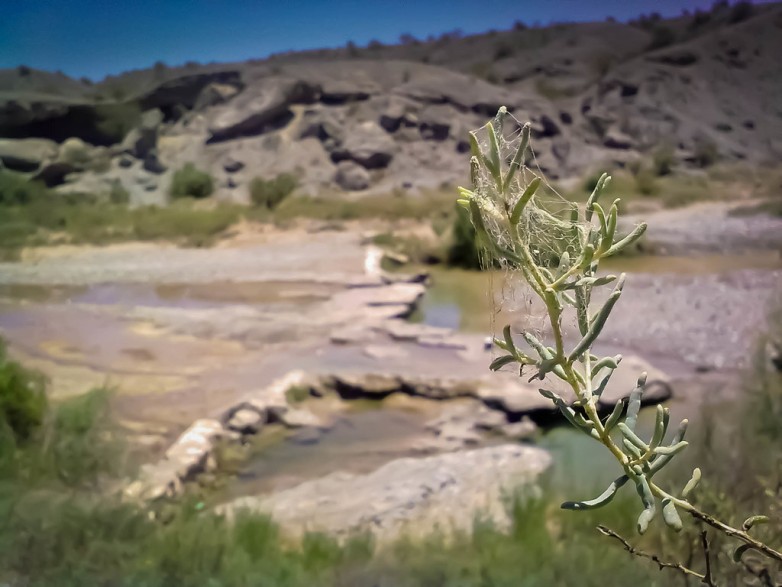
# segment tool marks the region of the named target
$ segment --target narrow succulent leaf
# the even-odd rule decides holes
[[[615,200],[607,216],[605,235],[603,241],[605,245],[601,244],[601,248],[605,247],[604,250],[608,250],[613,244],[613,239],[614,239],[617,226],[618,216],[618,205],[619,200]]]
[[[662,501],[662,513],[664,521],[670,528],[677,532],[681,531],[683,526],[682,521],[673,502],[670,498],[667,498]]]
[[[526,331],[523,331],[522,335],[526,342],[538,353],[542,360],[551,359],[553,356],[546,346],[532,334]]]
[[[507,365],[511,363],[517,362],[516,356],[511,355],[503,355],[493,360],[489,367],[491,371],[496,371]]]
[[[471,182],[474,188],[478,188],[480,176],[480,162],[479,157],[483,157],[478,151],[478,155],[471,156],[470,163],[470,176]],[[472,134],[470,134],[471,144],[473,138],[474,138]],[[476,147],[477,149],[477,142]]]
[[[638,493],[641,498],[644,505],[644,509],[639,516],[637,526],[639,534],[644,534],[648,528],[649,524],[653,518],[656,512],[655,500],[647,480],[644,476],[639,476],[636,481],[636,488]]]
[[[651,464],[649,475],[652,476],[661,470],[673,458],[674,454],[660,454],[660,447],[658,447],[655,452],[658,455]],[[677,431],[669,445],[669,448],[676,446],[684,439],[688,425],[688,420],[684,419],[681,423]]]
[[[670,418],[670,409],[666,407],[666,408],[663,409],[663,439],[669,428]]]
[[[623,422],[619,422],[617,426],[622,434],[626,439],[637,447],[644,451],[648,451],[649,447],[640,437]]]
[[[471,190],[468,189],[461,186],[457,187],[458,192],[461,197],[468,200],[473,198],[475,197],[475,193]]]
[[[575,284],[577,286],[591,286],[595,287],[605,285],[614,281],[617,279],[617,275],[606,275],[608,276],[594,277],[585,277],[578,280]]]
[[[622,355],[620,354],[613,357],[605,357],[599,360],[592,366],[591,373],[591,377],[594,379],[601,369],[606,368],[613,370],[617,368],[622,359]]]
[[[599,399],[604,392],[610,379],[614,372],[615,371],[611,370],[606,375],[600,383],[593,392],[593,396],[595,396]]]
[[[583,270],[590,266],[594,257],[595,249],[594,245],[591,243],[589,243],[584,246],[582,253],[582,256],[580,260],[579,267]]]
[[[764,515],[756,515],[748,518],[743,522],[742,527],[745,532],[750,530],[754,526],[760,524],[765,524],[769,522],[770,518]]]
[[[604,426],[606,433],[610,433],[613,429],[618,423],[621,417],[625,407],[626,401],[623,397],[617,402],[612,411],[612,412],[607,419]]]
[[[676,444],[671,446],[666,446],[658,447],[653,451],[657,454],[667,456],[669,455],[672,456],[679,453],[687,447],[689,443],[686,441],[681,441]]]
[[[536,176],[530,182],[515,205],[510,216],[510,221],[513,226],[519,223],[524,208],[536,192],[539,187],[541,182],[541,178]]]
[[[477,160],[481,160],[485,158],[480,148],[478,141],[477,136],[474,131],[468,132],[471,151],[471,155]]]
[[[632,430],[634,430],[636,425],[638,414],[640,410],[643,391],[646,381],[646,374],[644,371],[637,381],[636,387],[631,391],[629,398],[629,405],[626,418],[624,423]]]
[[[458,205],[467,210],[469,210],[469,200],[463,199],[457,199],[457,205]]]
[[[605,252],[603,256],[608,257],[616,254],[620,252],[625,248],[631,245],[641,238],[645,232],[647,227],[647,223],[641,223],[629,234],[615,243]]]
[[[650,449],[653,450],[660,445],[664,437],[665,429],[665,413],[662,405],[658,404],[656,408],[656,416],[654,430],[650,444]]]
[[[590,348],[597,337],[602,330],[606,321],[616,302],[620,298],[624,282],[625,274],[622,274],[614,290],[611,294],[590,325],[588,330],[582,339],[568,357],[568,361],[571,362],[575,360],[589,348]]]
[[[626,438],[622,438],[623,445],[626,449],[626,451],[636,459],[639,459],[643,454],[641,450],[628,440]]]
[[[593,210],[593,206],[599,197],[603,189],[610,179],[607,173],[603,173],[598,180],[590,196],[587,201],[585,208],[586,221],[590,222]]]
[[[583,511],[584,510],[596,509],[606,505],[611,502],[619,490],[629,479],[627,475],[623,475],[613,481],[603,493],[594,499],[583,501],[567,501],[561,504],[562,509]]]
[[[597,215],[600,227],[600,231],[601,241],[605,241],[607,230],[607,220],[605,212],[601,206],[597,203],[593,203],[593,210]]]
[[[501,162],[499,145],[496,132],[493,125],[490,121],[486,126],[489,140],[489,152],[485,164],[487,168],[492,175],[499,190],[502,190],[503,186],[501,174]]]
[[[700,468],[695,468],[690,479],[685,486],[682,492],[682,497],[687,498],[690,494],[698,485],[701,479],[702,474]]]
[[[507,350],[512,353],[515,352],[515,345],[511,333],[511,327],[508,323],[503,330],[503,334],[504,340],[508,348]]]
[[[748,544],[742,544],[735,549],[732,557],[734,562],[739,563],[744,553],[752,548],[752,546]]]
[[[567,293],[565,292],[560,291],[559,294],[563,301],[570,305],[570,306],[577,307],[577,303],[576,299]]]
[[[579,330],[582,336],[586,335],[589,329],[588,303],[587,299],[587,295],[583,288],[576,288],[575,292],[577,305],[576,307]]]
[[[508,189],[518,170],[524,162],[525,158],[525,153],[529,143],[530,133],[530,123],[525,123],[522,128],[520,142],[514,157],[511,162],[503,184],[503,192],[507,192]]]

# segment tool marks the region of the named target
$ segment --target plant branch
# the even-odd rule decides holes
[[[657,564],[660,570],[666,568],[674,570],[689,576],[695,577],[704,582],[706,578],[706,575],[701,574],[679,563],[668,562],[660,559],[657,555],[648,553],[633,546],[623,537],[613,530],[603,525],[598,525],[597,528],[600,533],[621,543],[625,550],[632,555],[650,560]],[[712,583],[706,583],[712,585]]]

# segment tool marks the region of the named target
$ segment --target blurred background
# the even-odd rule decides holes
[[[556,214],[582,207],[604,171],[612,175],[603,204],[620,197],[620,234],[646,221],[648,232],[632,249],[600,266],[607,273],[627,272],[627,285],[595,350],[624,357],[600,407],[609,412],[647,370],[645,404],[665,404],[675,422],[690,418],[690,448],[663,481],[682,487],[696,465],[704,470],[698,505],[735,526],[756,512],[773,518],[758,534],[773,547],[782,541],[780,466],[782,399],[782,78],[782,3],[745,1],[355,2],[105,2],[83,1],[8,4],[0,21],[0,336],[0,585],[628,585],[700,584],[698,580],[632,557],[593,529],[604,522],[648,551],[706,572],[697,522],[675,536],[659,520],[640,543],[633,526],[641,506],[631,488],[608,509],[562,513],[561,500],[597,496],[621,470],[601,446],[568,427],[517,366],[490,373],[492,338],[509,323],[515,336],[530,331],[551,343],[543,308],[519,277],[492,264],[478,249],[470,220],[455,206],[458,185],[469,186],[470,131],[481,128],[504,106],[512,115],[504,129],[508,150],[529,121],[532,147],[523,177],[544,176],[537,203]],[[718,585],[780,585],[779,567],[750,553],[735,564],[732,541],[710,533],[713,572]],[[578,342],[575,315],[563,324],[567,344]],[[653,408],[641,411],[642,432],[654,428]]]

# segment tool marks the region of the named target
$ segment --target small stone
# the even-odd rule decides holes
[[[516,440],[525,440],[534,436],[538,431],[538,427],[530,418],[525,416],[518,422],[504,425],[498,429],[506,437]]]
[[[291,441],[297,444],[304,445],[310,445],[318,443],[322,439],[323,432],[320,428],[314,427],[305,427],[300,429],[290,437]]]
[[[317,416],[308,410],[302,409],[289,409],[283,412],[276,410],[272,410],[275,419],[288,428],[302,428],[306,427],[319,428],[328,428],[327,424]]]
[[[263,416],[258,411],[249,409],[241,409],[234,413],[228,423],[228,428],[243,434],[256,434],[262,428],[263,422]]]
[[[223,169],[228,173],[234,173],[239,171],[245,167],[244,162],[229,157],[223,164]]]

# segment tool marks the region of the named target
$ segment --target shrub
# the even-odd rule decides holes
[[[105,138],[107,142],[114,143],[121,141],[129,131],[136,127],[140,123],[141,117],[141,108],[137,103],[133,102],[118,104],[102,104],[94,106],[97,117],[96,128]]]
[[[447,252],[447,263],[450,265],[470,269],[481,269],[481,261],[478,247],[476,243],[476,233],[469,216],[465,210],[460,207],[457,211],[453,224],[451,242]]]
[[[649,169],[642,166],[634,176],[636,188],[639,193],[646,196],[655,195],[658,191],[658,186],[653,172]]]
[[[297,186],[297,182],[296,177],[290,174],[284,173],[271,180],[267,180],[260,177],[255,177],[251,182],[249,187],[250,191],[251,200],[254,205],[264,207],[271,210],[275,208],[293,192]]]
[[[170,188],[170,194],[172,198],[180,198],[189,197],[198,199],[205,198],[212,194],[214,186],[212,176],[208,173],[200,170],[195,167],[193,163],[187,163],[186,165],[174,173]]]
[[[711,139],[699,139],[695,141],[694,161],[699,167],[704,168],[713,165],[719,158],[719,152],[716,144]]]
[[[674,154],[674,150],[671,145],[666,143],[658,147],[654,152],[652,156],[652,164],[655,174],[659,176],[664,176],[668,175],[672,172],[675,161]]]
[[[651,28],[652,38],[648,46],[648,50],[654,50],[668,46],[674,43],[676,39],[676,34],[670,27],[662,25],[656,25]]]
[[[0,205],[12,206],[29,204],[35,201],[46,199],[50,196],[50,192],[42,182],[34,182],[15,172],[0,169]]]
[[[10,438],[4,434],[6,440],[12,440],[14,444],[28,442],[43,422],[47,404],[45,393],[45,379],[41,374],[27,369],[8,358],[4,341],[0,341],[0,429],[11,432]],[[0,445],[0,452],[8,451],[8,447]]]

